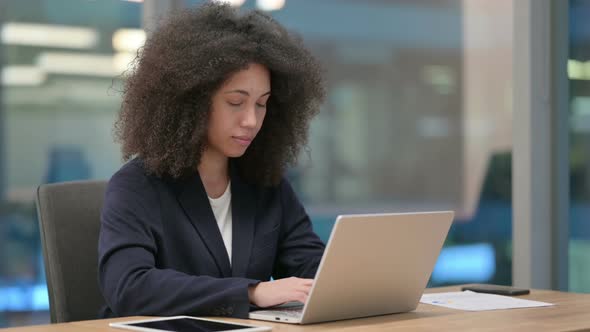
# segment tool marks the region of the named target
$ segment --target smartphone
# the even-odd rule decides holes
[[[506,286],[487,284],[473,284],[471,285],[462,286],[461,289],[463,291],[467,290],[480,293],[485,293],[503,295],[513,296],[520,295],[525,295],[530,293],[529,289],[510,287],[512,286]]]
[[[166,331],[189,332],[199,331],[208,332],[219,332],[223,331],[242,332],[252,332],[269,331],[273,328],[264,326],[256,326],[238,323],[231,323],[223,321],[186,316],[175,316],[173,317],[167,317],[147,319],[132,321],[109,323],[110,328],[111,327],[139,331]]]

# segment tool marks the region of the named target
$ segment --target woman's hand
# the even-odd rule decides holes
[[[248,288],[249,301],[259,307],[268,307],[281,304],[292,301],[299,301],[305,304],[313,283],[313,279],[307,279],[292,277],[266,282],[262,282],[254,286]]]

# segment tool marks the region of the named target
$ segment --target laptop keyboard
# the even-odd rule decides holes
[[[269,310],[258,311],[258,313],[261,313],[274,315],[281,316],[285,316],[293,318],[297,318],[301,317],[303,309],[303,307],[298,307],[300,308],[286,308],[282,309],[278,308],[277,309]]]

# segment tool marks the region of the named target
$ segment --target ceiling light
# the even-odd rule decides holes
[[[7,23],[2,26],[0,33],[0,40],[5,44],[38,46],[68,48],[81,49],[87,49],[96,46],[98,39],[98,34],[96,30],[88,28],[55,25],[39,24],[11,23]]]
[[[112,39],[113,47],[116,51],[123,52],[135,52],[141,47],[145,44],[146,34],[144,30],[140,29],[117,29],[113,35]]]
[[[131,71],[132,72],[134,68],[131,65],[135,59],[136,55],[132,53],[122,52],[118,53],[116,53],[113,58],[113,63],[114,67],[117,72],[122,73],[129,71]]]
[[[569,59],[567,64],[567,68],[568,76],[571,79],[582,79],[584,76],[584,69],[583,62]]]
[[[42,71],[39,67],[33,66],[6,66],[2,68],[1,77],[0,81],[3,86],[36,86],[41,85],[45,81],[46,77],[46,73]]]
[[[38,66],[46,72],[49,73],[73,75],[94,76],[113,77],[122,73],[116,70],[114,63],[114,58],[110,55],[89,54],[58,52],[42,52],[38,57],[37,62]]]
[[[257,0],[256,4],[258,8],[264,11],[274,11],[279,10],[283,8],[285,4],[285,0]]]
[[[211,0],[214,2],[223,3],[227,3],[231,5],[231,6],[238,7],[242,5],[245,1],[246,0]]]

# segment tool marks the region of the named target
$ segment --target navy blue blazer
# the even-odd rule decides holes
[[[314,277],[324,250],[324,244],[313,231],[310,220],[287,180],[274,187],[260,187],[244,183],[235,172],[231,172],[233,235],[231,267],[223,241],[199,174],[181,179],[148,175],[140,159],[134,159],[122,167],[109,181],[101,214],[101,224],[98,249],[99,253],[99,285],[107,305],[101,312],[100,317],[140,315],[208,315],[246,318],[250,309],[247,287],[268,280],[272,277],[276,279],[293,276],[308,278]]]

